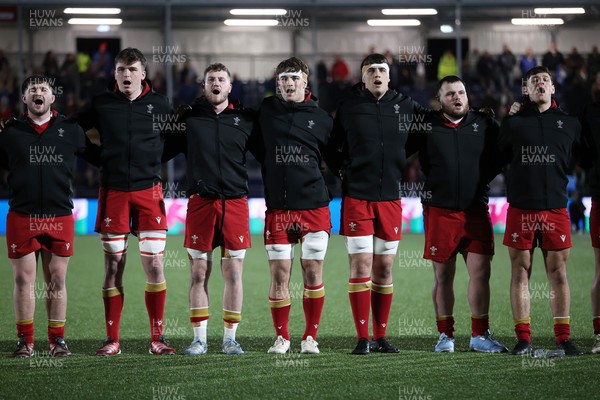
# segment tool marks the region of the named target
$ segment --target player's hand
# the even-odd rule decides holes
[[[478,111],[482,113],[491,118],[495,118],[495,113],[493,109],[489,107],[485,106],[487,107],[478,108],[480,109]]]
[[[13,117],[5,121],[1,119],[0,120],[0,133],[4,131],[4,129],[12,124],[15,120],[15,118]]]
[[[509,111],[509,116],[512,116],[516,114],[520,111],[522,107],[521,103],[518,102],[514,102],[511,106],[510,110]]]
[[[182,120],[185,116],[192,108],[190,105],[185,104],[179,106],[176,113],[178,122],[179,121]]]

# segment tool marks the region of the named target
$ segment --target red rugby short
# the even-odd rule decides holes
[[[142,190],[129,192],[120,191],[101,187],[99,191],[98,207],[98,211],[96,220],[95,231],[101,233],[136,233],[140,231],[159,230],[167,230],[167,223],[161,183],[159,183],[150,188]]]
[[[265,245],[274,244],[294,244],[299,242],[303,236],[310,232],[326,231],[330,235],[331,226],[329,206],[308,210],[289,210],[267,209],[265,217],[265,229],[264,233]]]
[[[532,249],[537,246],[544,250],[560,250],[572,247],[570,232],[571,228],[569,215],[566,208],[543,210],[526,210],[508,206],[507,214],[506,229],[503,244],[509,247],[520,249]]]
[[[184,247],[201,251],[211,251],[220,246],[230,250],[239,250],[251,247],[251,241],[250,236],[248,203],[246,198],[232,199],[225,200],[225,210],[223,218],[223,205],[221,199],[205,199],[194,193],[189,199],[187,211],[185,233]]]
[[[69,257],[73,255],[74,228],[74,220],[72,215],[62,216],[53,216],[43,215],[39,216],[22,214],[10,211],[7,216],[6,237],[8,252],[8,257],[12,259],[20,258],[30,253],[41,249],[63,257]]]
[[[465,211],[461,211],[429,206],[423,206],[424,217],[425,239],[424,258],[439,262],[446,262],[459,252],[465,251],[479,254],[494,255],[494,241],[492,224],[487,207],[473,208]]]
[[[394,241],[401,240],[402,234],[402,209],[400,200],[384,201],[377,201],[361,200],[345,196],[342,202],[340,234],[344,236],[361,236],[374,235],[379,238],[388,241]]]

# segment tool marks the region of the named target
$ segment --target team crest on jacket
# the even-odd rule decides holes
[[[64,129],[60,128],[58,130],[58,135],[59,137],[63,137],[64,135]]]
[[[153,111],[154,107],[152,104],[148,104],[147,107],[147,113],[153,114],[152,113],[152,109]]]
[[[473,130],[473,132],[478,132],[478,127],[480,126],[476,123],[474,123],[472,124]]]
[[[562,120],[558,120],[557,123],[557,127],[558,129],[562,129],[563,127],[563,122]]]
[[[400,108],[399,104],[395,104],[394,106],[395,114],[399,114],[399,110]]]
[[[312,129],[315,124],[316,123],[312,120],[309,120],[308,123],[308,129]]]
[[[240,118],[236,116],[236,117],[233,118],[234,124],[234,126],[239,126]]]

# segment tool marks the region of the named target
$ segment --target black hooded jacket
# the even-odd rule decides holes
[[[339,171],[342,178],[343,195],[358,199],[376,201],[398,200],[401,195],[402,178],[406,164],[406,152],[405,148],[409,133],[421,125],[415,115],[422,114],[427,111],[411,98],[389,89],[379,101],[361,83],[353,87],[353,94],[341,103],[336,115],[332,137],[328,149],[329,166],[335,172]]]
[[[581,125],[576,117],[570,116],[558,107],[553,100],[553,106],[542,113],[532,103],[524,103],[524,110],[517,115],[505,117],[501,125],[499,144],[499,149],[505,161],[509,163],[507,174],[507,193],[508,201],[512,207],[535,210],[543,210],[565,208],[568,200],[566,187],[568,182],[569,166],[572,155],[580,144]]]
[[[8,170],[9,200],[9,210],[29,215],[63,216],[72,214],[73,204],[72,200],[73,192],[72,184],[75,155],[85,157],[86,146],[92,146],[80,126],[72,120],[68,120],[62,115],[53,116],[47,129],[40,134],[30,125],[27,117],[24,115],[10,122],[0,134],[0,166]]]
[[[419,149],[419,156],[421,167],[426,176],[424,190],[421,194],[423,204],[455,210],[465,210],[479,206],[488,206],[488,197],[489,183],[500,171],[502,166],[498,156],[496,147],[498,138],[499,126],[498,122],[484,114],[470,109],[458,125],[450,123],[440,112],[430,112],[424,121],[429,124],[427,130],[418,135]]]
[[[164,141],[162,130],[175,120],[168,98],[153,91],[149,81],[144,79],[142,95],[131,101],[117,89],[107,91],[93,98],[90,105],[77,115],[77,121],[85,131],[95,127],[99,132],[101,141],[101,185],[106,188],[129,192],[150,188],[161,181],[160,175]],[[115,88],[114,84],[109,87]]]
[[[332,118],[317,105],[316,98],[309,94],[304,102],[287,102],[278,96],[272,96],[264,99],[259,109],[257,138],[262,144],[262,154],[257,157],[262,164],[262,171],[267,207],[271,209],[294,210],[313,209],[327,206],[331,199],[321,171],[322,155],[329,140],[333,123]]]
[[[180,121],[185,123],[184,143],[187,160],[188,195],[197,194],[204,197],[213,197],[238,198],[248,194],[246,162],[246,153],[249,149],[250,139],[254,124],[255,114],[250,110],[244,109],[237,100],[229,99],[229,106],[219,114],[215,113],[213,106],[203,97],[198,99],[192,104],[192,108],[183,115]]]

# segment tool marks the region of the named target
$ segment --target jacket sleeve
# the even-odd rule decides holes
[[[247,149],[253,156],[261,165],[264,163],[265,152],[263,139],[262,132],[259,121],[259,112],[253,112],[252,114],[254,123],[253,124],[253,128],[248,140],[247,145]]]
[[[503,167],[511,161],[512,157],[512,146],[510,142],[510,121],[512,117],[505,117],[501,123],[498,137],[497,146],[498,159],[497,162]]]
[[[323,156],[329,168],[336,177],[341,178],[343,165],[347,155],[347,150],[346,133],[343,125],[340,111],[338,110],[334,120],[331,134],[328,142],[324,150]]]
[[[100,155],[101,153],[101,147],[94,144],[84,132],[81,126],[77,125],[77,150],[75,154],[89,163],[97,167],[99,167],[101,163]]]
[[[578,117],[581,125],[581,136],[579,144],[573,148],[573,154],[578,163],[585,169],[590,169],[594,161],[598,156],[596,149],[593,130],[588,117],[590,110],[589,103]]]
[[[92,103],[88,103],[84,108],[77,113],[74,118],[82,129],[83,129],[84,133],[93,128],[98,128],[97,123],[97,114],[94,109]]]
[[[488,171],[486,171],[486,175],[487,182],[491,182],[502,170],[504,166],[508,161],[505,160],[498,148],[500,129],[498,121],[490,116],[487,116],[487,129],[486,131],[484,157],[488,158]]]

